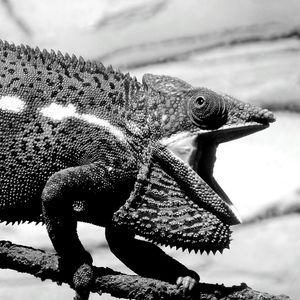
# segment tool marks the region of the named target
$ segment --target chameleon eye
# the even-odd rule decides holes
[[[201,106],[203,106],[204,105],[206,100],[203,96],[200,96],[195,99],[195,104],[200,107]]]
[[[222,97],[219,96],[212,93],[211,94],[207,91],[205,96],[199,94],[191,98],[188,105],[188,113],[193,123],[197,126],[204,129],[214,129],[219,127],[226,122],[225,121],[227,114],[225,103]]]

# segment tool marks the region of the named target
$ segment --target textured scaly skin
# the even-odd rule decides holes
[[[0,220],[10,222],[31,221],[44,222],[55,249],[62,256],[62,266],[70,275],[79,294],[83,295],[92,279],[90,270],[86,272],[81,271],[93,262],[79,241],[76,231],[77,220],[106,227],[106,236],[111,249],[126,265],[139,274],[181,284],[190,289],[199,279],[198,275],[170,257],[152,243],[137,240],[133,237],[138,234],[156,243],[203,251],[221,251],[229,245],[230,237],[229,226],[238,223],[230,202],[215,184],[211,176],[217,145],[222,142],[243,136],[267,127],[275,119],[270,112],[241,102],[228,96],[222,96],[204,88],[194,88],[182,80],[171,77],[146,74],[141,85],[136,79],[101,64],[66,55],[0,42]],[[198,147],[202,149],[201,155],[196,153],[190,165],[174,155],[168,148],[182,138],[198,138]]]

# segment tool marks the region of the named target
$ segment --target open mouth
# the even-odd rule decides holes
[[[124,226],[135,234],[157,244],[203,252],[217,252],[229,247],[231,233],[230,226],[241,222],[231,201],[213,177],[213,171],[216,158],[217,147],[220,143],[238,138],[263,129],[268,125],[261,125],[257,124],[236,126],[231,128],[227,126],[213,131],[186,132],[162,141],[163,146],[162,153],[159,149],[154,154],[153,159],[149,166],[149,171],[144,181],[137,181],[129,199],[114,215],[113,221],[116,226]]]
[[[218,130],[191,134],[182,134],[168,143],[166,140],[165,144],[168,149],[180,159],[191,167],[219,196],[230,208],[235,217],[231,225],[237,224],[241,223],[241,219],[232,202],[215,179],[213,175],[213,172],[216,159],[216,153],[218,145],[221,143],[236,139],[253,133],[260,130],[267,128],[269,125],[254,123],[253,124],[243,125],[234,128],[229,126]]]

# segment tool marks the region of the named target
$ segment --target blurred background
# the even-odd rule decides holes
[[[220,146],[215,169],[215,177],[235,204],[245,223],[235,228],[231,249],[215,255],[197,255],[165,248],[171,255],[199,273],[202,281],[230,285],[244,282],[255,289],[276,294],[286,293],[293,299],[299,299],[300,291],[300,114],[300,1],[258,0],[185,0],[90,0],[86,1],[72,0],[59,1],[33,0],[22,1],[12,0],[0,0],[0,39],[17,44],[23,43],[35,47],[59,50],[112,65],[141,78],[144,73],[152,73],[176,76],[196,86],[206,86],[218,92],[230,94],[242,100],[272,109],[276,113],[277,122],[268,129],[251,136]],[[73,293],[66,285],[60,287],[50,281],[43,282],[31,276],[8,270],[0,270],[0,299],[72,299]],[[92,252],[95,265],[106,266],[123,272],[132,273],[110,253],[104,238],[103,229],[80,223],[80,236],[87,248]],[[1,239],[44,249],[53,249],[44,227],[25,224],[17,226],[7,226],[0,224]],[[91,299],[99,299],[99,295],[92,295]],[[112,299],[108,294],[101,297]]]

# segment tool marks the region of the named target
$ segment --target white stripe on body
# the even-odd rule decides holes
[[[25,102],[21,99],[16,96],[11,96],[5,95],[7,96],[2,96],[0,99],[0,109],[3,110],[17,113],[21,112],[24,108],[25,106]]]
[[[62,120],[65,118],[76,118],[95,125],[102,127],[106,129],[120,140],[126,143],[126,137],[124,133],[119,129],[115,126],[110,123],[109,121],[90,114],[80,114],[76,112],[76,107],[72,104],[68,104],[67,106],[63,106],[55,103],[51,103],[50,105],[41,109],[42,115],[58,121]]]

